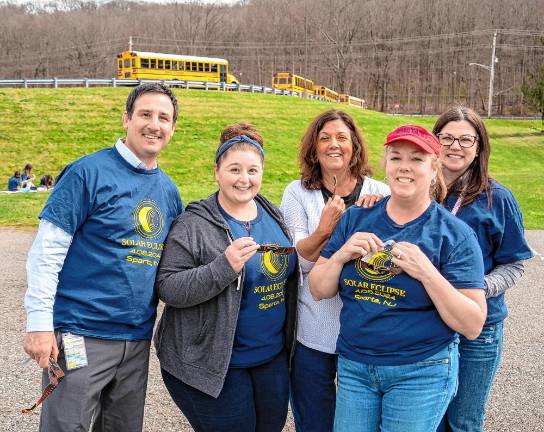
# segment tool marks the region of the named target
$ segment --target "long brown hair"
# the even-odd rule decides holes
[[[432,131],[435,136],[450,122],[456,122],[464,120],[470,123],[477,133],[477,142],[478,148],[476,157],[471,164],[465,171],[448,189],[448,195],[454,193],[458,194],[463,193],[461,206],[465,206],[475,201],[480,194],[485,190],[488,200],[488,207],[491,208],[492,203],[491,178],[488,173],[489,167],[489,159],[491,151],[488,132],[484,123],[480,116],[473,109],[461,105],[453,107],[442,114],[437,120]]]
[[[335,109],[331,109],[320,114],[309,125],[301,141],[299,151],[299,161],[301,172],[301,178],[303,186],[308,189],[321,189],[323,178],[321,168],[317,158],[316,149],[319,133],[327,122],[337,120],[341,120],[350,130],[353,150],[351,159],[349,164],[350,174],[359,181],[363,180],[364,176],[371,174],[371,169],[368,163],[368,150],[361,133],[351,116],[343,111]]]

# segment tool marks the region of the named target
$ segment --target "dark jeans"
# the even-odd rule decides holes
[[[229,368],[223,388],[217,399],[202,392],[184,383],[161,368],[164,382],[173,400],[188,420],[196,432],[239,432],[280,432],[285,424],[288,407],[289,385],[287,355],[283,352],[268,363],[259,366],[248,368]]]
[[[309,348],[297,342],[295,354],[293,360],[291,375],[291,404],[297,432],[329,432],[333,430],[336,400],[336,386],[335,382],[338,356],[334,354],[329,354]]]

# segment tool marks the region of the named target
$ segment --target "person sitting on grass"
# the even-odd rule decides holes
[[[22,183],[21,188],[30,190],[31,189],[35,188],[33,181],[35,178],[34,174],[32,174],[32,170],[33,168],[32,164],[28,163],[27,163],[21,173],[21,179]]]
[[[16,172],[15,170],[13,177],[11,177],[8,181],[8,191],[15,192],[21,189],[21,172],[17,170]]]
[[[47,174],[40,179],[40,184],[38,190],[44,191],[42,190],[48,190],[53,188],[53,178],[51,175]]]

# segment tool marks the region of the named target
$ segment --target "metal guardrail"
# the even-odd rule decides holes
[[[541,116],[498,116],[493,115],[490,119],[507,120],[541,120]],[[394,112],[396,113],[386,113],[387,115],[403,117],[417,117],[426,118],[437,117],[442,113],[430,114],[404,113]],[[485,114],[482,114],[482,118],[486,119]]]
[[[224,91],[228,90],[232,91],[258,93],[279,95],[298,96],[324,101],[324,98],[313,95],[302,94],[292,91],[275,89],[270,87],[244,84],[228,84],[224,82],[219,83],[215,82],[172,80],[152,80],[148,79],[130,80],[122,80],[114,78],[108,79],[85,78],[79,79],[54,78],[46,78],[42,79],[8,79],[0,80],[0,87],[21,87],[25,88],[46,86],[57,88],[64,86],[90,87],[105,86],[117,87],[122,86],[135,86],[145,82],[160,82],[173,87],[178,87],[186,89],[220,90]]]

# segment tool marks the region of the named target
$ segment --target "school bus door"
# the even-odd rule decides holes
[[[226,65],[221,64],[220,66],[219,64],[220,70],[220,82],[226,82],[227,80]]]

